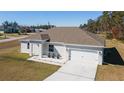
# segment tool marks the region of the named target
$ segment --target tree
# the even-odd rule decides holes
[[[4,28],[4,32],[7,32],[7,30],[9,23],[10,22],[6,21],[2,23],[2,24]]]
[[[4,28],[5,33],[17,33],[19,29],[19,26],[17,22],[10,22],[6,21],[2,23],[2,24]]]
[[[113,24],[112,30],[114,39],[115,38],[120,38],[124,37],[124,12],[117,11],[113,11],[115,12],[112,12],[111,17],[113,22],[111,23],[113,23],[112,26]]]
[[[19,29],[17,28],[19,27],[17,22],[13,22],[12,25],[13,30],[14,34],[16,31],[17,33]]]
[[[91,32],[96,33],[97,32],[97,28],[96,21],[91,19],[89,19],[87,25],[87,30]]]
[[[82,30],[83,26],[81,23],[79,27],[80,28],[81,28]]]
[[[4,34],[5,38],[7,38],[6,35],[7,30],[9,23],[10,22],[6,21],[2,23],[4,30]]]
[[[104,11],[101,16],[99,16],[96,20],[90,19],[88,20],[86,25],[88,26],[86,27],[88,31],[95,33],[95,32],[102,31],[106,32],[106,35],[111,35],[112,33],[113,38],[120,39],[120,38],[124,38],[124,12],[122,11]],[[83,29],[84,29],[83,25],[82,28]]]

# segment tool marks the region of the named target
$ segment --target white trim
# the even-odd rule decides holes
[[[73,50],[82,52],[83,51],[91,52],[98,53],[98,50],[89,49],[85,49],[73,48],[69,48],[70,51],[74,51]]]
[[[104,46],[99,46],[91,45],[87,45],[75,44],[67,44],[66,42],[66,45],[74,46],[85,47],[90,47],[99,48],[97,47],[101,48],[104,48]]]
[[[56,44],[60,44],[66,46],[67,45],[74,46],[87,47],[91,47],[98,48],[96,47],[100,48],[104,48],[104,46],[91,45],[88,45],[78,44],[66,43],[62,42],[48,42],[46,43]],[[33,42],[37,41],[46,42],[46,40],[19,40],[23,42],[24,41],[35,41]]]
[[[20,42],[36,42],[34,41],[39,42],[46,42],[46,40],[34,40],[26,39],[24,40],[20,40]]]
[[[100,46],[92,45],[88,45],[78,44],[74,44],[70,43],[69,45],[69,43],[59,42],[50,42],[48,43],[56,44],[60,44],[66,46],[67,45],[74,46],[87,47],[91,47],[98,48],[96,47],[103,48],[104,48],[104,46]]]

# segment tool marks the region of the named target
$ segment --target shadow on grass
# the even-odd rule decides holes
[[[113,64],[116,65],[124,65],[124,62],[119,53],[115,47],[111,48],[105,48],[104,51],[104,58],[103,56],[104,60],[103,61],[107,63]]]

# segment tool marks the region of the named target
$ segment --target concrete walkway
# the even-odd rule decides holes
[[[78,62],[74,61],[76,62],[72,61],[69,61],[64,65],[56,72],[44,80],[47,81],[94,81],[96,73],[97,68],[97,64],[93,63],[91,65],[91,62]]]
[[[28,37],[29,36],[24,36],[20,37],[16,37],[7,39],[4,39],[0,40],[0,43],[7,42],[20,39]]]

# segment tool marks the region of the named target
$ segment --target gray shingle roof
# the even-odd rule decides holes
[[[84,31],[81,29],[77,27],[58,27],[50,29],[48,31],[35,34],[33,37],[32,35],[30,39],[40,40],[43,39],[50,39],[51,42],[61,42],[75,44],[91,45],[102,46],[104,46],[104,39],[101,38],[95,34],[94,34]]]

